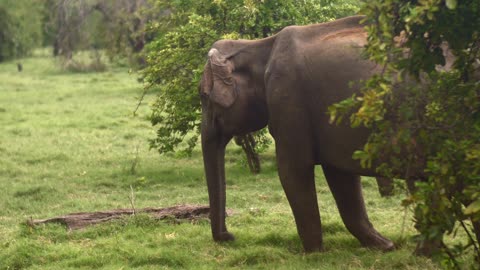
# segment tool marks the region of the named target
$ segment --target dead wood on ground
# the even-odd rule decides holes
[[[139,213],[145,213],[156,219],[164,219],[169,218],[178,219],[195,220],[209,217],[209,206],[201,205],[179,205],[175,206],[162,208],[125,209],[117,209],[105,211],[73,213],[61,216],[45,219],[32,219],[26,222],[32,226],[49,223],[57,223],[64,224],[68,229],[73,230],[85,228],[85,227],[112,220],[118,219],[129,215],[133,215]]]

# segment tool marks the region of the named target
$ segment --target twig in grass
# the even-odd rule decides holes
[[[401,232],[401,237],[403,240],[405,236],[405,232],[407,216],[408,206],[404,206],[404,209],[403,218]]]
[[[402,223],[401,232],[401,237],[403,240],[405,235],[406,223],[407,217],[409,205],[404,205],[404,210]],[[405,188],[404,190],[407,198],[411,196],[411,194],[408,188]]]
[[[129,199],[132,209],[132,215],[135,215],[136,214],[135,205],[135,196],[132,185],[130,185],[130,194]]]
[[[132,164],[130,169],[130,173],[133,175],[137,174],[136,173],[136,169],[139,162],[139,144],[137,144],[135,148],[135,156],[132,162]]]

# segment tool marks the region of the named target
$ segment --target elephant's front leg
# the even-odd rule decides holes
[[[343,221],[349,231],[360,241],[363,246],[379,249],[384,251],[388,251],[394,249],[394,244],[375,230],[368,218],[362,193],[362,189],[359,176],[345,172],[330,166],[323,165],[323,170],[329,186],[333,194]]]

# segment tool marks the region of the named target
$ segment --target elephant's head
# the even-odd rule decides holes
[[[242,59],[234,59],[246,56],[240,53],[229,57],[216,48],[210,50],[199,89],[202,103],[202,123],[201,127],[202,147],[206,177],[207,179],[210,204],[212,231],[214,239],[218,241],[232,240],[233,236],[227,232],[225,224],[225,182],[224,161],[225,147],[233,136],[246,134],[266,126],[268,119],[267,111],[263,95],[263,80],[257,80],[255,74],[247,67],[238,66]]]
[[[263,88],[263,81],[256,80],[255,77],[248,68],[239,69],[235,64],[242,55],[232,56],[228,58],[217,49],[213,47],[208,54],[208,61],[204,68],[204,71],[200,85],[200,94],[202,101],[202,110],[204,115],[203,122],[209,125],[209,130],[215,130],[222,133],[225,136],[232,136],[245,134],[260,129],[266,125],[267,121],[267,115]]]

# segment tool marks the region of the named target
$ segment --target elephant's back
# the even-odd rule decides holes
[[[362,19],[358,17],[349,20],[349,23],[321,24],[302,27],[290,27],[284,30],[282,34],[277,36],[275,41],[266,75],[267,89],[267,99],[270,103],[270,108],[288,108],[296,110],[297,114],[309,118],[295,120],[309,125],[308,132],[312,132],[315,159],[316,163],[329,165],[361,174],[370,175],[369,171],[362,169],[358,161],[352,159],[353,152],[362,148],[368,137],[369,131],[365,129],[351,129],[348,124],[336,126],[329,123],[328,107],[349,97],[360,89],[360,80],[367,79],[380,69],[376,64],[365,59],[362,55],[367,36],[362,26],[357,23]]]
[[[301,35],[296,40],[292,52],[295,58],[297,80],[301,82],[296,89],[291,89],[303,95],[303,103],[309,115],[314,141],[316,162],[320,164],[326,164],[363,175],[372,175],[373,173],[369,170],[362,169],[358,161],[351,159],[354,151],[361,149],[366,142],[369,134],[369,130],[362,128],[352,129],[348,123],[337,125],[330,124],[328,110],[329,106],[350,97],[360,89],[363,81],[367,79],[375,73],[380,71],[380,67],[363,57],[364,46],[367,42],[367,34],[362,27],[357,25],[329,31],[317,36]]]

